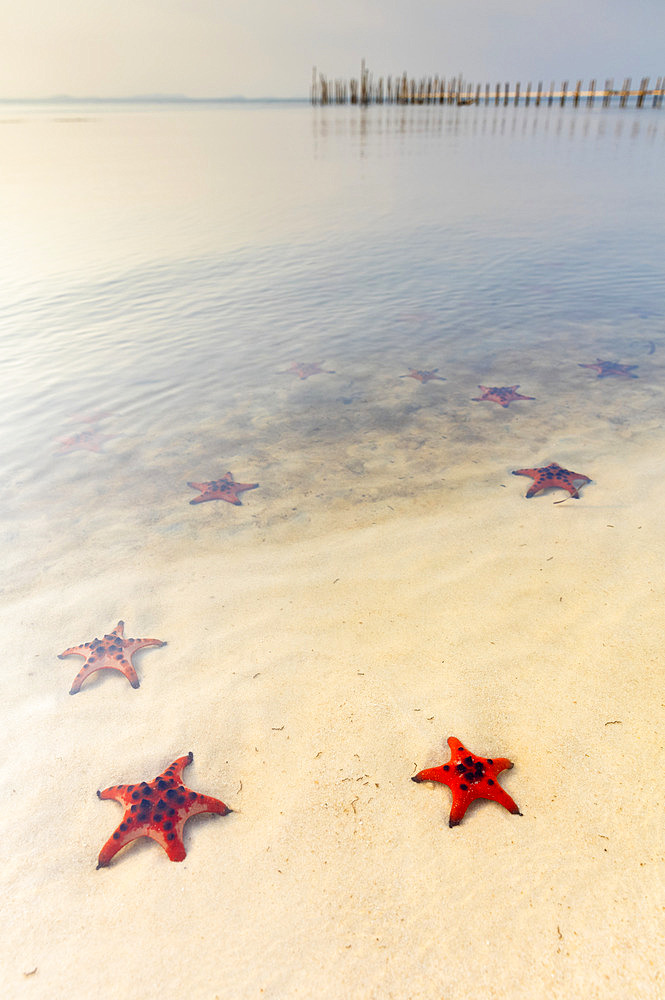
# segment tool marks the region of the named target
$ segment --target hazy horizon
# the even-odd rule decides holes
[[[54,95],[119,99],[142,95],[181,95],[190,99],[300,99],[308,97],[313,65],[328,78],[358,77],[362,57],[376,76],[463,76],[472,82],[574,80],[639,78],[650,73],[653,83],[665,70],[661,44],[665,31],[665,4],[660,0],[635,0],[630,6],[614,0],[591,0],[582,8],[571,0],[467,0],[463,7],[448,0],[413,0],[407,8],[396,0],[340,0],[334,9],[319,0],[293,0],[286,6],[263,0],[245,0],[242,6],[223,0],[103,0],[92,6],[88,0],[33,0],[26,5],[0,0],[4,47],[0,76],[0,99],[41,99]]]

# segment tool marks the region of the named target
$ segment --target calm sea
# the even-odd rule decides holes
[[[137,439],[167,451],[177,436],[184,481],[192,472],[180,439],[216,435],[215,454],[195,479],[213,479],[227,460],[218,435],[232,433],[227,452],[242,453],[244,432],[256,439],[253,405],[305,454],[313,445],[298,410],[315,403],[315,382],[326,404],[325,450],[343,446],[360,418],[380,437],[397,415],[372,393],[390,383],[399,417],[409,369],[435,369],[468,399],[480,384],[525,384],[524,367],[539,360],[565,365],[580,386],[578,363],[602,359],[647,364],[664,329],[662,250],[665,203],[661,173],[665,139],[665,116],[658,110],[439,108],[312,108],[307,105],[132,106],[68,105],[7,105],[0,109],[3,274],[0,295],[0,355],[4,380],[0,441],[6,501],[4,531],[14,532],[27,510],[56,509],[62,489],[96,458],[90,451],[62,452],[64,441],[84,432],[98,433],[111,467],[120,451],[127,478],[150,475]],[[301,381],[288,371],[293,363],[317,363],[334,373]],[[28,549],[17,567],[33,575],[35,553]],[[238,469],[239,478],[259,479],[261,469]],[[112,482],[107,483],[106,502],[113,505]]]

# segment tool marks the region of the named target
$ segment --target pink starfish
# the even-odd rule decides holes
[[[578,366],[592,369],[598,372],[598,378],[604,378],[610,376],[614,376],[634,378],[640,377],[632,373],[633,369],[637,368],[637,365],[629,365],[598,359],[595,364],[579,364]]]
[[[134,653],[146,646],[165,646],[165,642],[153,638],[133,639],[124,637],[124,622],[120,621],[115,629],[101,639],[96,638],[81,645],[65,650],[58,658],[74,655],[83,657],[86,661],[72,684],[70,694],[76,694],[87,677],[99,670],[106,669],[117,670],[126,676],[133,688],[139,688],[139,681],[132,660]]]
[[[109,440],[112,436],[100,432],[96,429],[92,428],[74,434],[70,436],[58,439],[58,453],[62,454],[78,450],[87,450],[95,452],[101,452],[104,441]]]
[[[509,407],[510,402],[517,400],[534,400],[535,398],[522,395],[516,392],[520,385],[516,385],[505,387],[489,387],[480,385],[478,386],[482,391],[482,397],[472,397],[472,401],[493,401],[505,408]]]
[[[224,500],[235,505],[242,505],[238,494],[245,491],[254,489],[258,487],[258,483],[245,484],[235,482],[231,472],[227,472],[220,480],[199,483],[191,482],[186,483],[190,487],[201,491],[201,495],[191,500],[189,504],[197,504],[218,499]]]
[[[412,369],[406,374],[399,376],[400,378],[409,377],[413,378],[422,383],[425,383],[431,380],[444,380],[446,379],[436,374],[439,370],[438,368],[431,370],[418,370]]]
[[[191,751],[185,756],[179,757],[163,772],[150,782],[113,786],[97,792],[99,799],[113,799],[121,803],[125,809],[123,820],[103,847],[98,858],[97,869],[108,866],[111,860],[120,849],[135,839],[145,836],[154,840],[165,850],[170,860],[177,862],[184,860],[186,855],[183,839],[183,829],[187,820],[194,815],[207,812],[223,815],[233,811],[220,800],[191,790],[182,783],[182,771],[193,761],[193,755]]]

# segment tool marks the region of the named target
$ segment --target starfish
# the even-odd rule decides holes
[[[638,367],[638,365],[627,365],[614,362],[597,359],[596,364],[580,364],[577,366],[593,369],[598,372],[598,378],[602,378],[613,375],[621,377],[638,378],[639,376],[635,375],[632,370]]]
[[[563,468],[558,463],[554,462],[547,466],[539,468],[527,468],[513,471],[512,475],[525,475],[534,479],[533,483],[526,493],[526,498],[530,498],[539,492],[554,487],[559,487],[567,491],[571,497],[579,499],[578,487],[573,486],[576,481],[582,484],[591,482],[590,478],[583,474],[573,472]]]
[[[513,768],[513,763],[505,758],[483,758],[471,753],[454,737],[450,737],[447,741],[451,751],[451,757],[447,764],[421,771],[411,778],[415,782],[432,781],[447,785],[451,790],[453,798],[449,821],[449,827],[459,825],[469,805],[478,798],[492,800],[503,806],[513,814],[521,815],[519,808],[513,800],[498,783],[498,775],[502,770]]]
[[[69,436],[58,439],[58,453],[62,454],[78,450],[87,450],[95,452],[101,452],[104,441],[108,440],[113,436],[100,433],[97,429],[88,429]]]
[[[99,799],[113,799],[125,806],[125,813],[119,826],[101,849],[98,859],[97,869],[107,866],[118,851],[131,841],[144,836],[150,837],[163,847],[171,861],[181,861],[185,859],[186,853],[182,837],[184,825],[189,818],[199,813],[208,812],[223,815],[233,811],[220,800],[193,791],[182,784],[182,771],[193,761],[193,755],[190,751],[186,756],[179,757],[164,771],[150,782],[113,786],[97,792]]]
[[[509,407],[510,402],[517,400],[533,400],[536,398],[522,395],[516,392],[520,385],[516,385],[505,387],[489,387],[479,384],[478,388],[482,390],[482,397],[472,397],[473,401],[493,401],[505,408]]]
[[[431,380],[444,380],[446,379],[436,374],[439,370],[438,368],[431,370],[418,370],[412,369],[406,374],[400,376],[400,378],[411,377],[422,383],[425,383]]]
[[[258,487],[259,483],[245,484],[235,482],[231,472],[227,472],[221,479],[214,481],[197,483],[188,481],[187,486],[201,491],[201,495],[191,500],[189,504],[197,504],[218,499],[224,500],[235,505],[242,505],[238,494]]]
[[[139,688],[139,681],[132,660],[134,653],[146,646],[163,646],[167,644],[157,639],[149,638],[136,639],[124,637],[124,621],[119,621],[116,628],[101,639],[96,638],[90,642],[65,650],[58,658],[62,658],[72,655],[77,655],[85,658],[85,663],[77,675],[71,687],[70,694],[76,694],[87,677],[99,670],[106,669],[117,670],[126,676],[133,688]]]
[[[335,371],[323,370],[318,363],[300,363],[294,362],[287,371],[296,375],[302,380],[304,380],[311,376],[319,373],[334,374]]]

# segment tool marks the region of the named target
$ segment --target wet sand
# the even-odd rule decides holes
[[[638,380],[600,380],[576,363],[604,356],[602,332],[579,354],[572,329],[556,353],[502,354],[483,378],[477,358],[387,356],[364,369],[321,357],[336,376],[276,381],[269,393],[225,400],[225,408],[146,441],[109,417],[100,426],[117,433],[100,454],[76,452],[53,461],[48,498],[31,489],[8,511],[2,531],[14,554],[2,608],[4,762],[2,995],[9,997],[259,997],[468,998],[656,996],[664,989],[663,905],[662,570],[665,548],[661,527],[663,495],[662,360],[635,346],[607,355],[640,365]],[[185,784],[226,801],[233,814],[195,817],[185,827],[186,860],[175,865],[152,840],[135,841],[102,870],[95,870],[98,851],[122,818],[120,806],[96,798],[99,787],[151,778],[191,749]],[[446,761],[451,734],[480,756],[506,756],[516,765],[500,779],[523,813],[515,817],[491,802],[474,803],[459,827],[448,829],[449,790],[409,781],[416,770]],[[63,649],[109,631],[121,618],[129,636],[156,636],[168,645],[138,653],[139,691],[117,673],[95,674],[73,698],[67,693],[81,660],[56,658]],[[553,461],[592,477],[577,501],[553,491],[526,501],[527,480],[510,471]],[[221,502],[190,506],[186,481],[216,478],[229,469],[240,482],[261,482],[237,508]],[[498,406],[470,401],[478,384],[514,383],[537,401]],[[411,366],[441,368],[443,383],[398,378]]]

